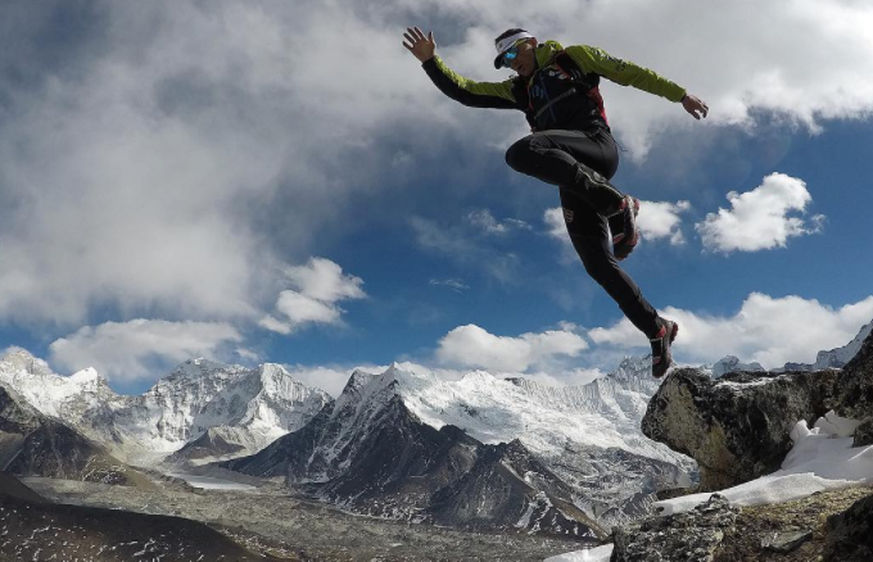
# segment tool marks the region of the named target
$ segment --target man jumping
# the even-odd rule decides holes
[[[708,106],[696,97],[687,94],[683,88],[650,70],[611,56],[601,49],[584,45],[563,47],[556,41],[539,42],[533,35],[522,29],[510,29],[496,38],[495,68],[510,67],[518,75],[502,82],[475,82],[453,73],[435,53],[436,45],[432,31],[425,35],[417,26],[404,33],[404,46],[419,60],[428,76],[445,95],[469,107],[516,109],[524,112],[533,133],[514,143],[506,152],[506,161],[513,169],[559,187],[563,215],[574,247],[590,276],[604,288],[632,323],[650,339],[652,351],[652,375],[662,378],[672,362],[671,345],[678,332],[678,323],[662,318],[641,293],[639,287],[617,264],[632,252],[640,238],[636,221],[640,201],[621,192],[609,182],[618,168],[618,150],[610,130],[598,86],[601,77],[681,103],[684,109],[696,119],[707,116]]]

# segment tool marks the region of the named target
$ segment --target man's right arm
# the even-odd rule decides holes
[[[478,83],[467,79],[457,74],[450,69],[435,55],[436,43],[432,31],[425,35],[419,27],[409,27],[404,35],[403,45],[421,62],[423,67],[436,86],[447,96],[465,105],[472,107],[497,108],[513,109],[517,107],[515,97],[512,92],[512,80],[499,83]]]
[[[446,66],[437,55],[421,63],[423,68],[440,91],[452,99],[469,107],[486,108],[513,109],[517,108],[517,103],[512,92],[512,80],[501,82],[476,82],[460,76]]]

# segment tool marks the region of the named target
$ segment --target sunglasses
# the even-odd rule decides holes
[[[526,42],[526,39],[522,39],[517,42],[509,49],[503,54],[502,61],[502,66],[506,68],[510,67],[513,60],[517,58],[518,54],[518,50],[521,45]]]

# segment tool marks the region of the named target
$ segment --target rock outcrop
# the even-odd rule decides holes
[[[838,378],[837,387],[837,403],[836,410],[838,414],[858,420],[862,422],[855,435],[855,446],[860,446],[873,444],[873,334],[864,341],[861,348],[852,360],[847,363]]]
[[[700,467],[700,491],[714,491],[750,480],[778,469],[791,446],[789,434],[796,421],[803,419],[810,424],[833,408],[833,389],[838,375],[837,371],[767,375],[744,373],[731,373],[716,381],[697,369],[680,369],[670,374],[650,402],[641,426],[645,435],[695,459]]]
[[[669,375],[651,401],[642,425],[644,434],[694,458],[700,464],[701,491],[713,491],[739,484],[778,470],[791,446],[790,431],[800,419],[810,424],[833,409],[838,415],[862,422],[853,433],[856,447],[873,443],[873,335],[867,335],[857,354],[843,368],[793,373],[732,373],[716,381],[696,369],[678,369]],[[873,488],[860,486],[821,492],[801,499],[772,505],[732,508],[719,495],[690,512],[645,520],[635,525],[615,529],[612,561],[690,561],[733,562],[738,560],[821,561],[859,562],[873,560]]]
[[[740,509],[732,507],[726,499],[716,494],[707,502],[697,507],[691,512],[662,517],[652,517],[631,525],[616,529],[614,536],[615,547],[611,562],[664,562],[681,560],[685,562],[712,562],[716,551],[723,541],[726,532],[733,528]]]
[[[838,560],[842,562],[860,562],[873,560],[873,495],[872,495],[858,501],[844,512],[833,516],[828,519],[828,537],[825,549],[825,560]]]

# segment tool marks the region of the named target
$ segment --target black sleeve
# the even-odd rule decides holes
[[[426,73],[441,92],[450,98],[466,106],[480,108],[517,109],[517,105],[508,82],[496,83],[478,83],[459,76],[439,62],[437,56],[424,62],[422,66]]]

